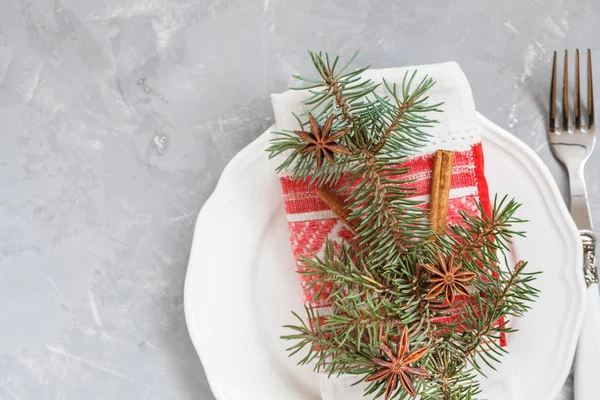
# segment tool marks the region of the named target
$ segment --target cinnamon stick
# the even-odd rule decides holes
[[[352,233],[356,234],[355,225],[349,219],[350,214],[350,210],[345,206],[344,202],[339,199],[333,192],[328,189],[323,187],[319,187],[316,192],[319,198],[331,209],[333,213],[345,223],[351,231]]]
[[[454,158],[454,152],[441,150],[437,150],[435,155],[433,172],[432,173],[432,179],[430,201],[430,220],[433,232],[439,232],[445,227],[448,213],[450,188],[451,184],[452,170]]]

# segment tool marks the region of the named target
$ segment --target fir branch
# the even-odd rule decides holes
[[[428,90],[432,88],[435,82],[432,78],[424,78],[417,86],[411,94],[410,90],[411,84],[416,74],[415,70],[407,83],[406,80],[408,74],[405,75],[403,82],[403,97],[398,97],[396,83],[391,86],[384,80],[384,84],[395,103],[392,107],[386,100],[380,100],[380,104],[385,104],[388,108],[388,114],[390,119],[390,123],[381,136],[377,143],[373,146],[372,153],[377,154],[393,134],[405,132],[410,129],[415,133],[427,137],[419,128],[426,126],[430,126],[431,123],[438,122],[424,118],[417,118],[416,114],[435,111],[439,111],[441,104],[429,105],[424,104],[429,99],[425,95]],[[405,126],[404,121],[413,119],[413,124],[410,126]],[[409,150],[414,151],[414,147]],[[407,143],[400,143],[404,145]]]
[[[405,177],[408,170],[399,165],[428,140],[426,129],[436,122],[428,116],[439,109],[439,104],[429,104],[427,94],[435,82],[427,76],[414,86],[416,73],[406,74],[400,88],[383,81],[383,87],[361,77],[366,67],[348,73],[349,63],[337,71],[339,56],[332,61],[327,54],[309,52],[318,74],[317,78],[295,77],[305,84],[307,112],[296,117],[300,126],[304,126],[309,113],[321,124],[330,117],[333,121],[332,133],[348,129],[348,134],[335,136],[350,151],[335,159],[335,164],[316,168],[314,155],[300,153],[302,142],[293,131],[277,131],[269,149],[270,157],[286,155],[278,170],[292,171],[292,179],[306,179],[317,188],[337,184],[343,177],[351,194],[337,211],[353,228],[354,238],[351,243],[338,245],[327,239],[322,256],[301,257],[299,267],[316,299],[327,300],[331,305],[329,315],[322,315],[310,306],[306,310],[307,323],[297,314],[298,324],[286,327],[293,332],[283,338],[295,342],[289,349],[291,354],[305,354],[298,363],[314,365],[315,370],[335,375],[348,374],[357,376],[357,382],[363,382],[380,368],[377,363],[381,342],[397,342],[399,329],[406,329],[412,345],[425,346],[429,349],[417,366],[427,369],[431,378],[416,380],[417,392],[426,400],[477,399],[481,391],[475,378],[482,370],[480,363],[493,367],[506,351],[497,344],[500,336],[515,331],[508,327],[506,318],[522,316],[530,307],[539,292],[532,286],[537,274],[524,272],[525,261],[510,269],[506,260],[513,237],[525,235],[515,227],[524,221],[515,216],[519,206],[514,200],[496,198],[490,215],[479,205],[479,213],[461,213],[463,224],[450,226],[445,232],[433,235],[426,215],[412,198],[411,182]],[[443,299],[428,299],[430,272],[421,266],[425,263],[434,262],[438,254],[453,258],[468,274],[471,295],[458,305],[445,304]],[[367,385],[364,395],[376,398],[386,395],[386,381],[378,380]],[[408,391],[396,390],[389,398],[408,399]]]
[[[419,308],[422,295],[414,290],[423,290],[423,283],[416,272],[417,254],[403,258],[399,268],[382,275],[370,273],[365,265],[356,266],[357,254],[352,246],[343,245],[338,251],[332,243],[328,243],[323,258],[307,258],[302,261],[319,277],[314,284],[332,283],[336,288],[331,296],[333,315],[319,319],[309,312],[310,319],[319,321],[313,328],[304,329],[305,349],[309,349],[303,363],[315,362],[314,354],[315,348],[332,350],[319,350],[318,360],[336,360],[335,364],[317,360],[318,369],[333,374],[355,374],[365,376],[373,372],[367,360],[379,338],[382,330],[387,334],[398,324],[412,325],[411,338],[421,343],[432,339],[431,332],[447,332],[435,335],[434,352],[425,365],[435,379],[421,383],[423,399],[449,399],[476,398],[480,390],[473,371],[481,373],[481,364],[493,366],[505,351],[496,344],[500,334],[510,332],[505,323],[499,325],[498,321],[504,316],[521,316],[537,295],[537,290],[530,286],[536,275],[524,273],[525,263],[520,263],[513,269],[496,268],[501,276],[493,280],[481,280],[486,283],[485,291],[474,295],[472,301],[464,304],[460,319],[451,324],[442,324],[433,329],[429,322],[433,317],[446,315],[447,309],[443,307],[429,309],[425,319]],[[509,227],[522,221],[515,217],[516,203],[501,201],[495,204],[491,219],[475,218],[470,221],[473,231],[456,230],[471,241],[461,243],[464,247],[453,247],[459,242],[451,242],[453,251],[466,253],[480,251],[492,234],[503,240],[510,240]],[[380,392],[382,387],[378,386],[371,394]]]

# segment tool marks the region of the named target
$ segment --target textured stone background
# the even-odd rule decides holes
[[[212,395],[186,331],[182,303],[182,290],[195,217],[229,159],[273,122],[268,93],[287,89],[292,73],[310,68],[305,49],[324,50],[347,55],[361,49],[357,63],[385,67],[454,60],[460,63],[471,82],[478,110],[515,134],[544,157],[565,193],[565,175],[550,154],[544,137],[544,117],[553,49],[598,47],[600,9],[595,1],[449,1],[185,0],[0,0],[0,314],[0,399],[212,399]],[[588,176],[596,223],[600,223],[600,157],[592,158]]]

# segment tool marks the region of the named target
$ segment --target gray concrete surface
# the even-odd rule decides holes
[[[456,60],[469,77],[479,111],[526,142],[547,162],[566,195],[565,175],[549,152],[544,135],[544,119],[552,50],[578,47],[599,50],[599,9],[597,1],[571,0],[437,1],[199,0],[0,0],[0,372],[0,399],[212,399],[210,389],[186,331],[182,300],[182,289],[195,217],[229,159],[273,122],[268,93],[287,89],[291,73],[308,70],[307,48],[345,54],[361,50],[357,63],[385,67]],[[595,155],[587,169],[596,224],[600,223],[600,155]]]

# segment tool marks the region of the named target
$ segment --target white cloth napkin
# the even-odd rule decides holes
[[[438,149],[444,149],[454,151],[462,151],[470,149],[472,145],[479,143],[481,139],[476,120],[476,115],[473,97],[469,84],[463,72],[457,63],[453,62],[400,68],[367,70],[362,76],[366,79],[371,79],[376,82],[381,82],[383,77],[390,84],[396,83],[400,89],[405,72],[418,71],[414,82],[415,86],[426,74],[436,81],[435,86],[429,91],[430,104],[442,103],[443,112],[432,116],[440,122],[427,131],[432,137],[428,145],[419,151],[423,154],[429,154]],[[277,129],[298,129],[298,123],[291,113],[302,114],[308,108],[300,102],[308,96],[306,91],[290,91],[271,95]],[[329,378],[324,373],[320,378],[321,395],[323,400],[362,400],[364,385],[351,386],[357,379],[351,376],[338,378],[334,377]],[[380,94],[384,95],[384,89],[379,88]]]

